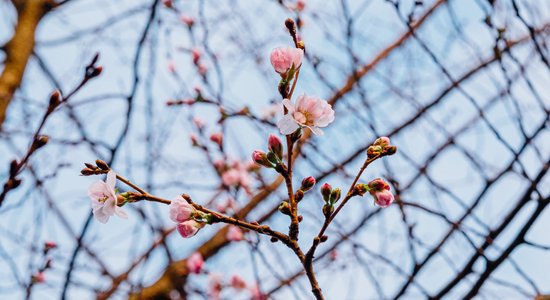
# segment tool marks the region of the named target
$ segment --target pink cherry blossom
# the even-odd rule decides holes
[[[297,0],[295,8],[298,12],[300,12],[304,10],[305,6],[306,5],[305,0]]]
[[[288,113],[277,124],[282,134],[287,135],[291,134],[301,127],[309,127],[315,135],[323,135],[323,131],[318,127],[325,127],[334,120],[334,112],[330,104],[320,98],[312,96],[301,95],[298,98],[295,106],[289,99],[284,99],[283,102],[284,106],[288,109]]]
[[[234,289],[243,290],[241,289],[246,289],[247,285],[246,281],[240,276],[237,274],[235,274],[231,276],[230,280],[230,284]]]
[[[176,228],[179,234],[184,238],[189,238],[195,235],[204,225],[194,220],[188,220],[178,224]]]
[[[390,191],[390,185],[380,178],[377,178],[368,183],[369,192],[373,197],[377,205],[383,208],[388,207],[394,200],[394,195]]]
[[[301,66],[302,60],[304,53],[302,49],[290,47],[280,47],[272,50],[270,56],[270,60],[272,65],[277,73],[281,74],[281,76],[286,77],[286,73],[294,66],[295,69],[297,69]]]
[[[91,200],[91,204],[94,217],[100,222],[105,224],[111,216],[115,214],[122,218],[127,218],[127,213],[121,208],[117,206],[117,197],[115,193],[116,175],[114,171],[110,170],[107,175],[106,181],[98,181],[94,183],[89,187],[88,194]]]
[[[230,226],[226,235],[226,237],[229,241],[238,242],[236,241],[241,241],[244,239],[244,235],[242,230],[239,227],[235,226]]]
[[[170,217],[174,222],[179,223],[190,220],[195,210],[188,202],[184,200],[182,196],[176,196],[170,204]]]
[[[382,208],[385,208],[389,206],[394,200],[394,195],[388,190],[384,190],[376,192],[375,192],[373,196],[375,200],[375,203]]]
[[[199,274],[201,271],[204,264],[204,261],[202,255],[198,252],[194,252],[186,261],[186,266],[189,274]]]

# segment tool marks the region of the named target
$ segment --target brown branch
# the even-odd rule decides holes
[[[18,14],[18,19],[14,34],[4,47],[6,55],[4,68],[0,76],[0,130],[5,119],[8,106],[12,99],[15,92],[21,84],[27,63],[33,52],[35,41],[35,32],[38,25],[43,16],[57,6],[55,0],[29,0],[25,1],[21,0],[13,2]]]

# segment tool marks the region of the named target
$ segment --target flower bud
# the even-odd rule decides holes
[[[370,188],[369,188],[367,184],[356,184],[353,189],[352,194],[355,195],[363,196],[366,192],[368,192]]]
[[[282,201],[278,207],[278,210],[282,213],[286,215],[290,215],[291,214],[290,207],[289,203],[285,201]]]
[[[88,176],[98,174],[98,171],[97,170],[93,170],[89,168],[83,168],[81,171],[81,175]]]
[[[390,145],[390,139],[387,137],[378,137],[373,144],[375,146],[380,146],[382,147]]]
[[[61,103],[62,96],[59,90],[55,90],[50,96],[48,109],[51,111]]]
[[[38,149],[44,146],[48,143],[49,139],[49,137],[45,135],[40,135],[35,139],[34,144],[35,149]]]
[[[328,236],[326,235],[322,235],[320,239],[320,242],[326,242],[328,240]]]
[[[97,161],[96,159],[96,163],[97,167],[98,167],[103,170],[109,170],[110,168],[107,163],[102,160],[98,159]]]
[[[281,160],[283,156],[283,149],[281,140],[276,136],[272,134],[271,134],[268,139],[268,147],[269,151],[273,152],[277,157]]]
[[[386,155],[392,155],[396,153],[397,149],[397,148],[398,147],[394,146],[389,145],[391,146],[385,146],[383,149],[383,153]]]
[[[325,204],[322,209],[323,213],[326,218],[330,217],[334,210],[334,206],[330,204]]]
[[[340,188],[336,188],[331,192],[330,197],[330,202],[334,204],[335,203],[337,203],[341,196],[341,192]]]
[[[315,178],[311,176],[304,178],[302,181],[300,189],[301,190],[304,192],[306,192],[312,189],[316,182]]]
[[[384,180],[380,178],[376,178],[368,183],[369,192],[372,194],[375,192],[385,190],[383,189],[389,190],[390,188],[390,187]]]
[[[255,163],[262,166],[269,168],[273,168],[274,167],[273,165],[268,158],[268,155],[265,153],[259,150],[255,150],[252,154],[252,158]]]
[[[369,182],[368,187],[370,188],[369,192],[374,199],[375,203],[379,206],[383,208],[388,207],[394,200],[394,195],[390,191],[390,187],[381,177],[376,179]]]
[[[321,188],[321,193],[325,202],[329,202],[331,193],[332,191],[332,187],[327,183],[325,183]]]
[[[215,133],[211,135],[210,138],[211,141],[217,144],[221,147],[223,142],[223,137],[222,133]]]
[[[298,203],[299,202],[303,199],[304,195],[304,191],[300,189],[296,191],[295,195],[295,199]]]

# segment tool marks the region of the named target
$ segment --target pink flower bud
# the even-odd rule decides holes
[[[375,200],[375,203],[382,208],[385,208],[389,206],[394,200],[394,195],[388,190],[381,190],[383,191],[375,192],[373,196]]]
[[[226,235],[226,238],[230,241],[236,242],[241,241],[244,239],[244,235],[242,230],[239,227],[235,226],[230,226]]]
[[[312,176],[311,176],[304,178],[302,181],[300,189],[304,192],[306,192],[308,191],[315,185],[316,181],[314,177]]]
[[[171,0],[163,0],[162,2],[164,6],[168,8],[172,8],[173,6],[173,4]]]
[[[222,133],[218,132],[219,133],[215,133],[210,136],[210,140],[215,143],[219,145],[221,148],[223,141],[223,137]]]
[[[268,149],[272,152],[280,159],[282,159],[283,153],[283,148],[281,140],[276,136],[272,134],[271,134],[268,139]]]
[[[190,137],[191,142],[193,146],[197,146],[198,144],[198,138],[195,134],[191,134]]]
[[[223,287],[222,282],[222,276],[218,273],[210,273],[209,276],[208,295],[208,299],[213,300],[220,300],[220,295],[222,291]]]
[[[295,7],[296,11],[300,12],[304,10],[305,6],[306,5],[305,0],[297,0],[296,5]]]
[[[175,73],[176,71],[176,66],[174,62],[173,61],[169,61],[167,67],[169,72],[171,73]]]
[[[184,200],[182,196],[178,196],[170,203],[170,219],[176,223],[180,223],[191,219],[193,214],[195,213],[195,209],[186,201]]]
[[[193,48],[191,52],[192,52],[193,63],[197,65],[200,59],[202,54],[201,50],[197,48]]]
[[[48,251],[52,249],[57,247],[57,244],[55,242],[51,241],[45,241],[44,246],[44,251]]]
[[[390,187],[382,178],[378,178],[368,183],[369,192],[373,197],[377,205],[383,208],[388,207],[394,200],[394,195],[390,191]]]
[[[205,124],[203,120],[199,118],[193,118],[193,123],[198,129],[202,129],[203,128]]]
[[[199,223],[194,220],[188,220],[178,224],[176,228],[179,234],[184,238],[189,238],[195,235],[203,226],[203,225]]]
[[[328,202],[330,199],[330,195],[332,191],[332,187],[327,183],[325,183],[321,188],[321,193],[325,202]]]
[[[208,71],[208,67],[207,65],[203,63],[199,63],[198,66],[198,70],[200,75],[206,75],[207,71]]]
[[[204,264],[204,261],[202,255],[198,252],[194,252],[186,261],[186,266],[189,274],[199,274],[201,271]]]
[[[273,168],[273,164],[269,161],[267,154],[259,150],[255,150],[252,154],[252,160],[259,165],[269,168]]]
[[[237,274],[235,274],[231,276],[230,281],[230,285],[235,289],[241,290],[242,289],[246,289],[247,284],[245,280],[240,276]]]
[[[45,276],[43,272],[38,272],[33,275],[32,276],[31,280],[35,283],[41,283],[45,282]]]
[[[379,137],[378,140],[377,138],[373,144],[373,145],[377,146],[381,146],[383,147],[389,145],[390,145],[390,139],[387,137]]]
[[[180,18],[181,21],[188,26],[191,27],[194,25],[195,21],[193,18],[186,15],[181,15]]]
[[[298,69],[301,65],[304,52],[300,49],[289,47],[281,47],[273,49],[270,55],[270,60],[273,67],[277,73],[281,74],[282,77],[286,77],[287,73],[291,68]]]

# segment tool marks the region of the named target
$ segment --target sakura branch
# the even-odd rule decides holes
[[[102,71],[102,66],[95,66],[99,58],[99,54],[96,54],[85,68],[83,78],[79,84],[70,92],[64,97],[61,92],[56,90],[50,96],[47,108],[40,122],[38,127],[33,135],[32,140],[24,156],[19,160],[12,160],[9,169],[9,175],[7,181],[4,183],[2,192],[0,194],[0,206],[2,205],[9,191],[18,188],[22,182],[22,179],[16,177],[23,171],[30,158],[36,151],[40,149],[48,143],[49,137],[41,134],[48,118],[63,104],[68,102],[70,98],[74,95],[90,80],[100,75]]]
[[[309,280],[313,295],[318,299],[324,299],[313,268],[313,260],[316,250],[320,244],[328,239],[325,233],[331,223],[351,198],[370,193],[377,205],[383,208],[388,207],[394,200],[390,187],[384,180],[378,178],[366,183],[359,183],[360,178],[368,166],[379,158],[395,154],[396,149],[387,137],[378,138],[367,150],[366,159],[341,202],[341,188],[332,188],[327,182],[321,187],[320,194],[325,203],[321,212],[324,217],[324,221],[319,232],[315,237],[308,251],[304,252],[298,243],[300,222],[304,219],[299,213],[299,204],[313,188],[317,180],[311,176],[302,179],[299,188],[295,190],[293,186],[293,147],[302,137],[303,130],[309,130],[319,137],[323,135],[321,128],[326,127],[334,121],[335,115],[331,105],[321,98],[304,94],[297,97],[294,105],[292,101],[293,92],[297,84],[305,48],[305,43],[298,38],[294,22],[288,19],[285,23],[296,47],[283,47],[274,49],[269,57],[274,70],[282,77],[277,88],[282,97],[281,104],[284,108],[284,115],[277,124],[281,134],[285,135],[286,143],[286,153],[281,139],[273,133],[267,138],[267,152],[257,150],[252,153],[252,161],[263,168],[272,169],[285,180],[288,198],[280,203],[278,211],[290,217],[287,235],[268,226],[225,215],[212,209],[194,202],[188,194],[179,195],[170,200],[152,195],[122,176],[118,175],[103,161],[97,160],[95,165],[87,163],[81,174],[87,176],[92,175],[107,174],[107,180],[93,183],[89,190],[93,214],[99,222],[106,223],[113,214],[125,219],[129,216],[121,207],[141,201],[150,201],[170,205],[169,218],[176,223],[176,229],[183,238],[192,238],[205,226],[220,223],[231,225],[226,238],[231,241],[243,240],[243,231],[250,231],[270,237],[272,242],[280,241],[295,253]],[[216,168],[225,185],[248,186],[242,174],[248,174],[240,163],[230,169],[224,169],[224,163]],[[187,274],[198,273],[198,261],[203,261],[194,255],[188,259]],[[223,134],[215,133],[210,136],[210,141],[218,145],[219,151],[223,153]],[[134,190],[121,193],[116,187],[116,179]],[[208,154],[208,148],[197,139],[193,138],[193,145],[201,148]],[[198,120],[195,124],[201,133],[202,125]],[[214,290],[218,290],[219,284],[214,284]],[[198,93],[197,99],[202,101],[202,96]]]

